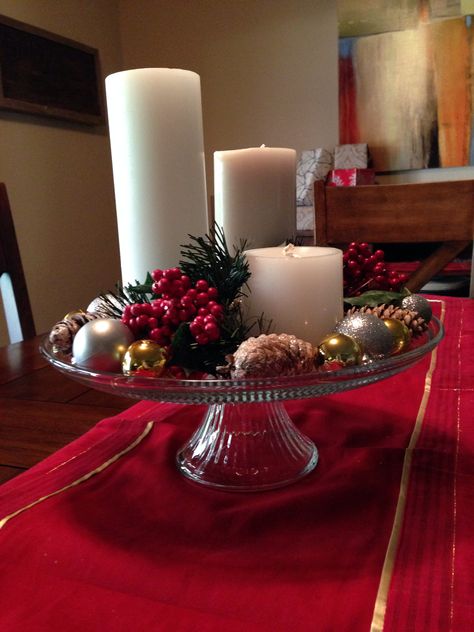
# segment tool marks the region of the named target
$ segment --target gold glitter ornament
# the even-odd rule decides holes
[[[406,325],[401,321],[397,319],[393,319],[389,318],[382,321],[392,334],[393,338],[393,348],[392,355],[406,351],[409,347],[411,342],[411,336],[410,331]]]
[[[129,346],[123,358],[122,367],[123,373],[130,376],[135,375],[139,375],[155,377],[160,377],[164,372],[168,358],[168,354],[165,348],[153,340],[143,339],[134,342]]]
[[[326,371],[335,370],[349,366],[361,364],[362,358],[362,352],[360,346],[356,340],[345,334],[341,333],[332,333],[324,338],[318,346],[316,362],[320,370]]]

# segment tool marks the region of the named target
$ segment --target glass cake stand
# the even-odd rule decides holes
[[[186,404],[207,404],[207,411],[200,425],[185,445],[179,450],[176,459],[178,469],[183,475],[200,484],[229,491],[258,491],[280,487],[294,482],[314,470],[318,460],[318,452],[314,443],[293,424],[283,404],[284,400],[317,397],[360,387],[392,376],[412,366],[435,348],[445,334],[438,318],[433,317],[426,332],[415,341],[414,347],[404,353],[364,364],[329,372],[317,371],[304,375],[242,380],[217,379],[191,380],[130,376],[89,370],[72,364],[70,357],[57,355],[46,337],[40,345],[41,354],[59,371],[94,389],[132,398]]]

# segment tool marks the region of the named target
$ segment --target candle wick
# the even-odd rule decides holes
[[[300,255],[296,254],[294,244],[290,243],[288,245],[284,247],[283,252],[284,255],[290,257],[301,258]]]

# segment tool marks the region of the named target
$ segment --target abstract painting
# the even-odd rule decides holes
[[[401,0],[392,3],[389,13],[383,0],[368,0],[364,2],[339,0],[339,111],[341,144],[368,143],[374,167],[378,172],[426,168],[474,165],[473,88],[472,74],[474,51],[474,28],[471,16],[463,14],[474,9],[473,2],[458,0]]]

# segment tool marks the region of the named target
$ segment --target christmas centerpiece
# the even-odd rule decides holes
[[[342,283],[352,282],[354,266],[348,266],[348,257],[340,268],[340,309],[333,297],[332,326],[316,340],[276,328],[273,319],[281,323],[281,313],[253,313],[248,309],[253,267],[249,266],[244,243],[230,254],[223,232],[217,227],[206,236],[193,238],[182,248],[180,261],[174,268],[151,270],[144,282],[121,286],[94,299],[85,310],[70,313],[53,327],[41,349],[46,358],[62,372],[93,388],[140,399],[209,405],[200,426],[176,455],[177,469],[189,479],[211,487],[228,490],[253,491],[275,488],[295,481],[312,471],[318,462],[318,448],[292,422],[281,400],[320,396],[373,383],[406,369],[436,346],[444,333],[438,319],[432,318],[427,301],[390,282],[389,288],[373,287],[370,277],[362,290],[359,286],[342,300]],[[294,272],[302,269],[300,253],[310,256],[314,253],[281,247],[286,252],[277,258],[282,267],[271,286],[284,311],[304,326],[309,320],[296,299],[299,288],[309,291]],[[322,293],[316,302],[304,301],[321,312],[328,308]],[[284,272],[295,284],[279,282]],[[383,277],[380,264],[376,276]],[[384,262],[380,253],[376,265]]]

